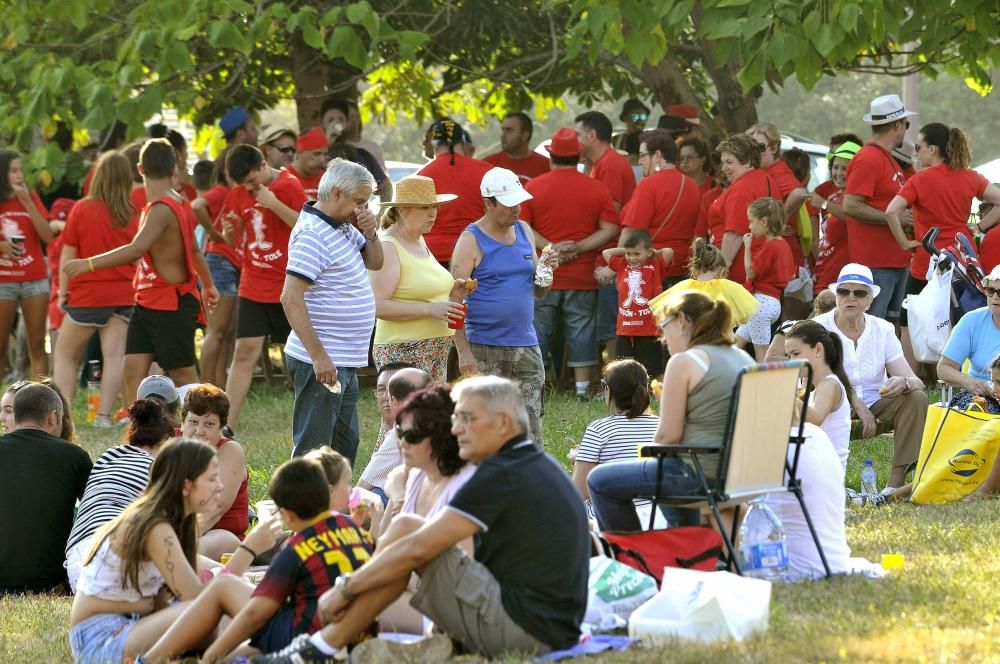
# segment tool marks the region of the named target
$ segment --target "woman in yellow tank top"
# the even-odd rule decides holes
[[[444,382],[447,378],[447,362],[454,332],[449,326],[464,318],[464,309],[461,301],[466,294],[463,280],[456,280],[433,258],[422,237],[433,227],[439,205],[457,198],[454,194],[436,194],[433,179],[422,176],[408,176],[397,183],[392,201],[385,203],[380,237],[383,247],[384,261],[382,269],[369,273],[376,302],[376,322],[373,354],[378,368],[390,362],[409,362],[429,373],[433,382]]]

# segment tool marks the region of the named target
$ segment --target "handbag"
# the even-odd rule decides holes
[[[640,532],[622,532],[606,531],[596,536],[600,543],[599,553],[615,559],[654,578],[659,586],[663,575],[664,567],[669,567],[710,571],[715,571],[723,551],[721,535],[712,528],[696,526],[671,528]]]
[[[940,259],[933,255],[927,275],[927,284],[919,294],[907,296],[902,304],[908,313],[909,334],[915,359],[921,362],[936,362],[948,341],[952,328],[951,321],[951,285],[954,268],[951,264],[942,272],[937,267]]]
[[[928,409],[910,501],[921,504],[939,504],[958,501],[979,487],[990,473],[1000,444],[1000,415],[990,415],[973,403],[966,411],[941,404],[931,404]]]

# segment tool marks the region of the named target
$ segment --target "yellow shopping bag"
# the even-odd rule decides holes
[[[924,504],[938,504],[958,501],[979,487],[989,474],[1000,446],[1000,415],[990,415],[975,406],[963,411],[933,403],[928,410],[913,486],[912,502]]]

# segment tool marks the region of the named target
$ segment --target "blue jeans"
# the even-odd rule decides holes
[[[593,509],[601,531],[637,532],[642,529],[633,501],[636,496],[653,496],[656,488],[656,460],[613,461],[599,465],[590,472],[587,482]],[[667,457],[663,464],[661,491],[665,494],[682,494],[698,490],[700,483],[693,468],[677,457]],[[700,509],[659,506],[670,527],[700,525]]]
[[[359,386],[355,368],[337,366],[338,378],[341,385],[341,393],[335,394],[316,380],[312,364],[287,356],[287,364],[294,388],[294,399],[292,419],[293,437],[293,457],[302,455],[313,449],[327,445],[347,458],[353,468],[359,444],[359,423],[357,409]]]
[[[597,295],[597,290],[551,290],[544,298],[535,301],[535,311],[534,324],[542,357],[546,359],[551,351],[551,341],[557,326],[561,327],[567,346],[567,367],[587,367],[597,365],[598,360],[595,336],[595,326]]]
[[[873,301],[867,312],[872,315],[882,319],[891,318],[899,319],[902,309],[902,304],[905,294],[908,268],[876,268],[872,270],[874,283],[880,287],[880,293]]]

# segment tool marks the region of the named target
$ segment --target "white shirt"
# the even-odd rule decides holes
[[[852,384],[855,393],[861,398],[865,405],[869,407],[881,398],[878,390],[887,380],[886,365],[904,356],[900,341],[896,337],[893,325],[884,320],[864,313],[865,328],[856,344],[834,323],[835,309],[812,319],[830,331],[836,332],[841,339],[844,351],[844,369]]]
[[[383,489],[390,472],[402,463],[402,457],[400,443],[394,428],[390,428],[382,442],[372,455],[361,476],[361,480],[379,489]]]
[[[840,395],[840,402],[837,408],[829,413],[819,427],[826,433],[839,457],[842,465],[845,470],[849,454],[849,449],[851,422],[851,407],[848,401],[845,389],[836,375],[831,374],[824,379],[834,382]],[[815,406],[815,390],[809,396],[809,406]]]

